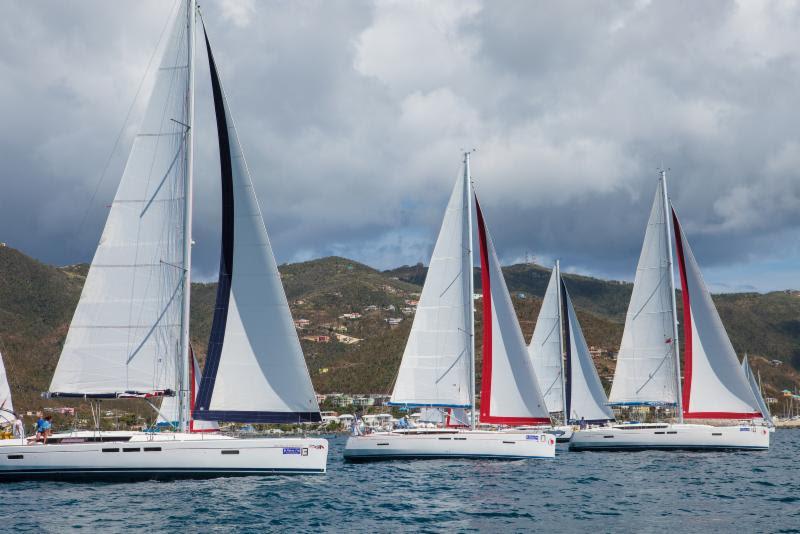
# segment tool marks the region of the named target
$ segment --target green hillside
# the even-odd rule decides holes
[[[279,266],[295,321],[303,318],[309,323],[300,328],[301,341],[314,385],[319,393],[390,393],[413,317],[406,302],[418,299],[427,269],[420,265],[381,272],[347,258],[333,257]],[[0,247],[0,344],[17,408],[25,411],[56,402],[40,399],[40,391],[46,391],[85,278],[86,266],[54,267],[43,264],[9,247]],[[779,389],[800,387],[800,295],[782,292],[765,294],[727,294],[714,297],[735,348],[741,353],[747,351],[755,368],[760,371],[769,394],[776,396]],[[583,276],[565,275],[567,287],[574,301],[587,342],[600,350],[595,362],[606,385],[613,376],[614,358],[621,337],[631,284],[610,282]],[[530,339],[550,272],[535,265],[515,265],[503,268],[525,338]],[[216,293],[216,284],[193,284],[191,338],[199,359],[204,360]],[[478,374],[480,370],[481,307],[476,305]],[[337,333],[361,340],[350,345],[335,339]],[[786,362],[778,368],[769,364],[769,359]],[[358,312],[362,317],[350,319],[340,316]],[[398,325],[389,325],[387,319],[403,319]],[[321,336],[328,336],[330,342],[318,342]]]

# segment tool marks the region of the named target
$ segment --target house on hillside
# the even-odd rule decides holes
[[[301,339],[305,340],[318,343],[329,343],[330,341],[330,336],[324,335],[311,335],[309,336],[305,336]]]
[[[294,324],[296,328],[301,329],[308,327],[311,323],[308,319],[301,318],[299,319],[294,320]]]
[[[414,307],[403,307],[402,309],[401,307],[401,312],[405,315],[411,315],[415,314],[416,308]]]
[[[350,345],[359,343],[362,339],[342,334],[336,333],[335,336],[337,340],[341,343]]]
[[[383,310],[388,311],[395,311],[396,309],[396,307],[394,305],[390,304],[388,305],[383,307]]]
[[[399,325],[403,320],[403,318],[399,317],[389,317],[391,318],[386,318],[385,321],[390,325],[388,326],[393,327]]]
[[[370,312],[379,310],[377,305],[368,305],[362,310],[365,312]]]
[[[354,312],[350,313],[346,313],[339,316],[339,319],[348,320],[356,320],[361,318],[363,316],[359,313],[357,312]]]

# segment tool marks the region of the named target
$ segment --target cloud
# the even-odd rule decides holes
[[[472,161],[476,187],[502,259],[509,261],[529,255],[561,261],[575,270],[616,278],[632,278],[660,165],[668,166],[671,196],[709,281],[723,287],[774,288],[800,275],[785,249],[796,250],[800,225],[798,94],[800,90],[800,9],[795,3],[717,1],[684,5],[647,1],[543,3],[473,0],[445,2],[226,2],[202,4],[205,22],[277,256],[281,262],[338,253],[381,268],[427,260],[464,149],[478,148]],[[164,24],[176,4],[155,1],[119,6],[97,1],[66,7],[21,3],[4,5],[0,24],[0,108],[5,124],[0,136],[0,239],[49,262],[70,263],[91,258],[133,135],[141,98],[127,124],[122,125]],[[199,276],[213,277],[218,255],[219,190],[215,130],[204,50],[198,45],[196,144],[195,267]],[[123,134],[103,180],[99,180],[121,127]],[[758,273],[770,261],[769,280]]]

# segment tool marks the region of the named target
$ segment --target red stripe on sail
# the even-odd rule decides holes
[[[551,424],[550,418],[519,417],[510,416],[491,416],[492,359],[492,309],[491,286],[487,239],[484,220],[477,198],[475,198],[480,249],[482,291],[483,299],[483,329],[481,395],[480,422],[510,425]]]
[[[689,411],[691,394],[692,372],[692,322],[690,301],[684,255],[683,244],[683,234],[676,214],[673,208],[672,212],[674,235],[676,246],[682,290],[683,316],[684,348],[684,380],[682,394],[682,401],[684,417],[692,417]]]
[[[488,245],[486,239],[485,222],[476,196],[475,198],[480,252],[481,275],[483,302],[483,329],[481,395],[480,418],[481,422],[490,422],[491,383],[492,367],[492,309],[488,254]]]
[[[194,425],[194,420],[191,415],[194,411],[195,398],[196,394],[195,379],[195,371],[193,350],[190,345],[189,363],[190,369],[190,414],[189,431],[190,433],[195,432]]]

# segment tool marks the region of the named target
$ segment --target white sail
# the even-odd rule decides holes
[[[567,331],[568,354],[567,358],[568,380],[567,393],[568,417],[569,421],[578,421],[582,418],[594,422],[613,420],[614,416],[611,408],[607,405],[608,401],[584,337],[569,295],[562,281],[563,295],[563,300],[566,312],[568,326]]]
[[[502,272],[491,237],[486,227],[480,208],[476,199],[476,209],[481,249],[481,267],[483,291],[483,369],[480,414],[480,422],[514,425],[549,423],[550,419],[548,409],[542,396],[534,370]]]
[[[768,407],[763,397],[759,383],[752,371],[751,366],[750,368],[747,355],[745,355],[742,361],[741,365],[757,403],[764,420],[770,427],[775,425]]]
[[[136,136],[68,332],[50,387],[53,394],[111,396],[126,392],[144,393],[176,388],[179,382],[176,367],[180,352],[183,268],[184,184],[189,116],[188,102],[189,70],[187,39],[187,3],[178,12],[159,67],[143,121]]]
[[[0,422],[6,421],[12,419],[12,415],[14,412],[10,387],[2,356],[0,353]]]
[[[220,150],[223,210],[221,268],[215,314],[204,373],[193,414],[196,420],[259,422],[320,421],[319,409],[259,205],[209,45],[206,40],[216,112]]]
[[[469,311],[472,301],[469,278],[472,274],[469,251],[472,244],[468,223],[469,187],[465,176],[459,176],[452,190],[434,250],[391,398],[393,404],[440,406],[469,406],[471,402],[470,381],[472,331]]]
[[[179,423],[180,415],[180,408],[177,396],[168,396],[163,399],[158,412],[157,423],[168,424],[177,427]],[[191,421],[190,431],[195,432],[209,432],[219,430],[219,424],[215,421]],[[197,361],[192,353],[193,374],[192,381],[192,403],[196,395],[202,375]]]
[[[676,380],[677,343],[674,337],[674,316],[669,255],[670,244],[667,237],[666,217],[663,193],[660,183],[654,198],[635,277],[633,289],[628,309],[613,382],[609,397],[610,403],[624,405],[651,404],[675,404],[678,399]]]
[[[558,270],[554,268],[551,275],[543,300],[528,350],[540,388],[547,407],[550,412],[560,412],[564,411],[563,370],[561,332],[561,315],[559,299],[559,289]]]
[[[673,209],[673,220],[682,286],[684,342],[684,377],[683,402],[684,418],[738,418],[762,417],[758,405],[708,291],[692,251]]]

